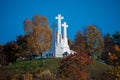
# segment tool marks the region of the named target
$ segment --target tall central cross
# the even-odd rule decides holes
[[[61,33],[61,20],[65,18],[60,15],[62,14],[57,14],[59,15],[55,18],[58,19],[58,29],[57,42],[60,43],[61,41],[62,36]]]
[[[68,26],[65,21],[62,25],[64,29],[64,36],[63,37],[65,41],[67,38],[67,30],[66,29]]]

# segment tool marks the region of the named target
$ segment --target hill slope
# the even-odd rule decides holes
[[[5,77],[6,78],[5,76],[10,76],[15,74],[19,75],[27,73],[34,73],[38,71],[39,70],[49,70],[53,73],[54,73],[56,72],[59,65],[59,62],[63,59],[61,58],[54,58],[52,59],[36,60],[27,61],[23,61],[17,62],[8,66],[0,68],[0,80],[1,80]],[[94,60],[93,65],[87,67],[87,70],[89,73],[90,74],[89,77],[91,80],[96,80],[96,78],[100,78],[103,74],[103,72],[104,72],[110,68],[110,66],[97,61],[95,61]]]
[[[89,72],[89,80],[105,80],[101,78],[104,78],[105,74],[104,76],[104,72],[106,72],[109,68],[110,70],[111,66],[98,61],[93,61],[93,65],[87,67],[87,71]]]

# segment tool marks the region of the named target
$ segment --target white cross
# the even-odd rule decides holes
[[[68,27],[68,26],[65,21],[62,25],[64,27]]]
[[[67,30],[66,29],[68,26],[65,21],[62,25],[64,28],[64,36],[63,37],[65,42],[67,42]]]
[[[58,19],[58,32],[57,37],[58,35],[57,40],[57,42],[60,43],[61,41],[62,36],[61,33],[61,20],[65,18],[60,15],[62,14],[57,14],[59,15],[55,18]]]
[[[59,15],[55,18],[59,20],[61,20],[65,18],[60,15],[62,14],[57,14]]]

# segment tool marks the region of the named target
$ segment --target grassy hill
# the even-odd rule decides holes
[[[63,59],[61,58],[52,58],[54,59],[50,59],[36,60],[23,61],[19,61],[9,65],[10,66],[5,66],[0,68],[0,80],[7,80],[6,77],[6,76],[9,77],[14,75],[21,76],[23,74],[29,73],[33,73],[33,74],[39,71],[40,70],[44,71],[45,70],[49,70],[53,73],[55,73],[59,65],[59,62]]]
[[[19,75],[29,73],[33,73],[33,74],[39,71],[40,70],[44,70],[42,71],[46,70],[50,70],[53,74],[54,73],[56,72],[59,65],[59,62],[63,59],[61,58],[54,58],[52,59],[36,60],[24,61],[20,61],[5,67],[0,68],[0,80],[1,80],[6,76],[10,76],[15,74],[19,76]],[[94,60],[93,65],[87,67],[87,71],[88,71],[90,75],[89,74],[89,78],[91,78],[91,80],[96,80],[94,79],[98,78],[103,75],[103,71],[104,72],[110,68],[110,66],[97,61],[95,61]]]
[[[104,73],[105,72],[109,69],[112,67],[111,66],[98,61],[93,61],[93,65],[87,67],[87,71],[89,72],[89,80],[103,80],[105,79],[101,79],[105,76]]]

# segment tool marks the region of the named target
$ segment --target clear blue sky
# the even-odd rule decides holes
[[[82,31],[83,31],[85,27],[91,24],[97,25],[100,30],[101,30],[103,34],[110,33],[114,33],[117,31],[119,31],[120,33],[120,0],[0,0],[0,43],[2,43],[3,44],[8,42],[9,41],[15,40],[18,35],[22,35],[24,34],[23,25],[23,21],[27,18],[31,20],[32,17],[36,14],[38,14],[42,16],[46,16],[48,18],[50,27],[52,24],[52,22],[56,22],[55,17],[58,13],[60,13],[65,17],[64,22],[65,20],[68,24],[69,25],[68,30],[68,38],[69,36],[72,40],[73,39],[76,32],[76,31],[80,29]]]

